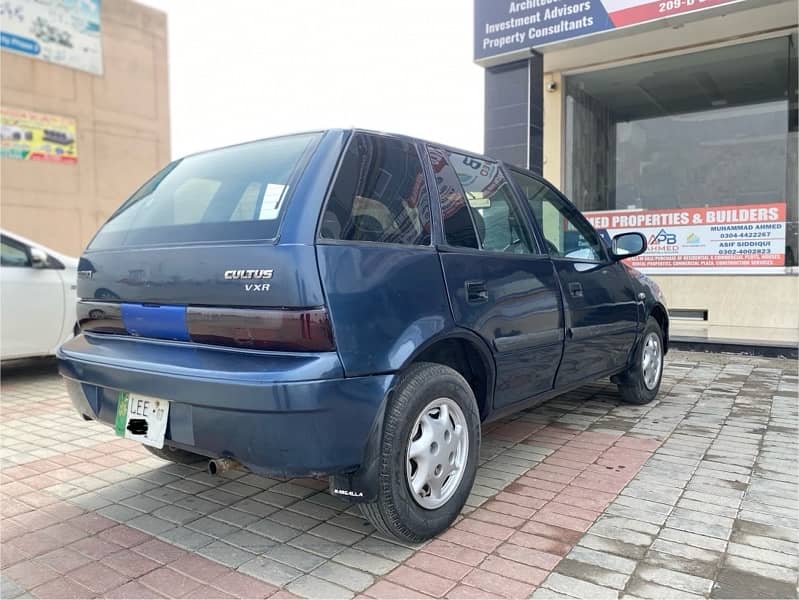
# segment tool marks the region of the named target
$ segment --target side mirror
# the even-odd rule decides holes
[[[636,232],[628,232],[616,235],[612,238],[611,251],[614,259],[619,260],[637,256],[645,252],[647,248],[647,241],[643,234]]]
[[[33,268],[40,269],[49,268],[49,258],[46,252],[39,248],[35,247],[31,247],[30,250],[31,265]]]

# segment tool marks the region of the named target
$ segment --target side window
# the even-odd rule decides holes
[[[0,252],[0,265],[10,267],[27,267],[31,266],[29,255],[26,246],[9,238],[2,237]]]
[[[457,175],[466,197],[477,232],[481,247],[486,250],[519,254],[527,254],[532,253],[530,242],[513,201],[513,191],[497,163],[491,162],[447,150],[447,156]]]
[[[543,233],[545,243],[550,256],[599,261],[605,259],[601,241],[596,231],[581,218],[577,209],[565,201],[544,182],[511,170],[511,175],[522,190]]]
[[[430,245],[430,203],[421,163],[414,145],[400,140],[358,133],[351,141],[345,154],[323,216],[320,233],[322,238],[331,239],[417,245]]]
[[[472,216],[457,175],[447,159],[445,151],[429,145],[428,150],[438,189],[446,240],[448,245],[478,249],[479,245]]]

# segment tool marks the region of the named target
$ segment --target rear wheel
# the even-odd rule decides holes
[[[144,448],[157,457],[170,462],[181,464],[195,464],[209,459],[201,455],[180,449],[175,448],[171,448],[166,445],[161,449],[146,445],[144,445]]]
[[[379,531],[406,541],[419,542],[429,539],[447,528],[459,514],[471,490],[475,478],[480,442],[480,421],[474,394],[465,379],[456,371],[446,366],[429,363],[419,363],[412,366],[402,378],[386,409],[381,450],[378,495],[374,502],[361,505],[364,514]]]
[[[628,370],[617,379],[618,388],[625,402],[640,405],[647,404],[655,399],[660,387],[663,369],[664,353],[662,330],[656,319],[649,317],[640,343],[636,349],[632,365]]]

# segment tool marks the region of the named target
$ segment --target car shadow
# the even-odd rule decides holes
[[[5,383],[10,383],[36,376],[47,375],[53,375],[58,373],[57,360],[55,357],[44,357],[42,358],[20,359],[5,361],[0,364],[0,379]]]

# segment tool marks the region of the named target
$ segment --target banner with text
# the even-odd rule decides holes
[[[648,210],[594,211],[584,213],[595,228],[607,231],[610,238],[619,233],[633,231],[641,232],[647,238],[648,248],[644,254],[627,260],[630,265],[648,272],[676,268],[689,270],[700,268],[723,271],[729,268],[783,267],[785,262],[786,226],[786,203],[772,203],[768,204],[722,206],[703,208]]]
[[[99,75],[103,73],[100,14],[100,0],[3,0],[0,4],[0,17],[2,24],[0,35],[0,46],[4,49],[49,62]]]
[[[479,60],[518,50],[538,47],[542,45],[699,10],[743,0],[507,0],[474,0],[475,20],[474,59]]]
[[[0,112],[0,127],[2,142],[0,149],[0,157],[26,160],[39,160],[70,163],[77,163],[76,121],[71,118],[55,115],[39,113],[15,108],[1,107]]]

